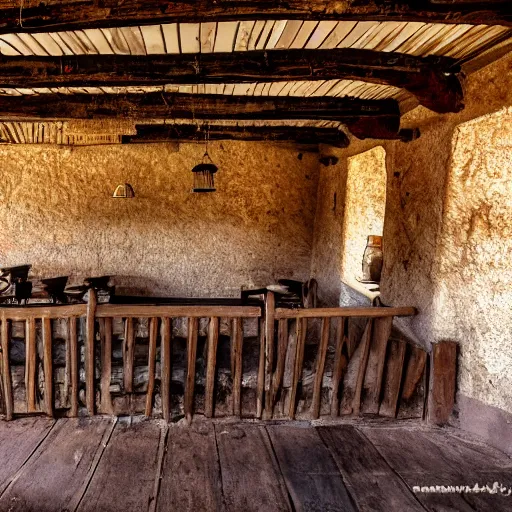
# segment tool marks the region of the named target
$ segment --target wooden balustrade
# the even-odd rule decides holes
[[[332,415],[368,413],[394,417],[401,399],[409,404],[424,402],[425,387],[418,392],[425,374],[426,353],[391,335],[393,316],[414,315],[414,308],[346,308],[276,309],[273,293],[268,293],[264,308],[249,306],[164,306],[97,304],[94,291],[89,291],[88,304],[33,307],[1,307],[1,393],[4,417],[9,421],[15,415],[39,413],[73,416],[81,414],[126,414],[141,413],[171,421],[183,416],[190,422],[194,414],[201,413],[208,417],[228,416],[264,418],[316,418],[326,414]],[[24,348],[24,356],[19,354],[20,343]],[[13,324],[18,331],[12,336]]]

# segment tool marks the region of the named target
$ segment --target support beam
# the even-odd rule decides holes
[[[421,58],[404,54],[346,48],[327,50],[301,50],[259,51],[228,53],[181,54],[137,56],[125,55],[89,55],[53,57],[0,57],[0,88],[58,87],[149,86],[170,84],[227,83],[334,80],[338,79],[359,80],[374,84],[387,85],[405,89],[417,97],[422,105],[439,113],[457,112],[462,109],[463,90],[460,79],[455,73],[459,71],[453,59],[438,57]]]
[[[107,94],[99,95],[78,94],[65,97],[55,94],[48,94],[38,96],[0,97],[0,117],[12,117],[28,119],[52,118],[57,119],[123,118],[140,119],[169,118],[226,120],[328,120],[342,122],[357,138],[396,139],[399,133],[400,115],[398,103],[393,100],[380,100],[376,101],[347,98],[333,98],[313,97],[309,98],[287,97],[254,97],[211,95],[150,93],[144,94],[111,95]]]
[[[369,0],[365,2],[322,0],[240,0],[223,1],[203,0],[153,0],[141,2],[137,0],[107,0],[100,2],[96,0],[49,0],[43,3],[38,0],[26,0],[22,5],[12,0],[0,0],[0,30],[4,33],[12,31],[26,32],[48,30],[65,30],[98,27],[109,27],[159,23],[264,19],[350,20],[407,21],[501,25],[512,26],[512,7],[508,0],[482,0],[478,2],[471,0],[397,0],[393,2],[378,0]]]
[[[206,135],[210,141],[229,140],[260,141],[277,143],[282,142],[294,142],[298,144],[309,145],[327,144],[339,148],[346,148],[349,144],[349,140],[345,133],[335,128],[325,128],[282,126],[231,126],[217,125],[199,126],[195,124],[168,124],[162,125],[155,124],[151,125],[136,125],[137,135],[129,136],[123,136],[123,143],[193,142],[203,142]]]

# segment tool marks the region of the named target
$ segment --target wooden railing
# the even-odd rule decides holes
[[[1,391],[4,416],[9,420],[15,415],[39,413],[75,416],[82,414],[122,414],[139,413],[160,416],[168,421],[183,416],[190,422],[194,414],[203,413],[206,417],[229,416],[262,418],[301,417],[317,418],[326,413],[336,416],[346,413],[347,403],[353,408],[348,413],[372,412],[395,416],[401,388],[410,399],[424,371],[426,353],[413,348],[404,372],[405,341],[390,339],[393,317],[415,314],[414,308],[354,308],[276,309],[273,294],[268,293],[263,309],[252,306],[160,306],[97,304],[95,292],[90,290],[87,305],[1,308]],[[229,343],[229,378],[221,383],[219,358],[225,358],[218,341],[226,346],[226,338]],[[350,387],[347,376],[353,364],[357,364],[357,377],[349,400],[344,395]],[[122,369],[112,365],[121,342]],[[25,347],[24,357],[12,355],[15,345]],[[185,340],[186,348],[181,355],[176,348],[179,340]],[[304,378],[305,369],[314,359],[314,370]],[[172,374],[181,363],[183,367],[183,377]],[[304,392],[313,377],[311,398]],[[177,319],[185,319],[187,329],[181,324],[177,326]],[[357,326],[357,319],[366,319],[366,325]],[[244,370],[248,382],[243,386]],[[147,324],[142,335],[136,335]],[[140,348],[145,362],[141,363]],[[198,353],[198,339],[202,350]]]

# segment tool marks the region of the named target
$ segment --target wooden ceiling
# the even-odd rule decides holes
[[[400,111],[417,103],[439,113],[456,112],[463,108],[464,77],[460,67],[512,39],[512,2],[496,1],[482,2],[447,0],[345,2],[323,1],[189,1],[175,2],[123,0],[87,1],[65,0],[41,2],[0,0],[0,119],[9,120],[128,118],[154,126],[124,140],[196,140],[205,123],[218,127],[210,132],[210,137],[249,140],[310,140],[313,145],[324,139],[342,147],[348,143],[344,130],[360,138],[412,139],[414,135],[400,130]],[[189,128],[168,128],[178,120],[187,120]],[[5,142],[40,139],[9,137],[1,130]],[[309,121],[309,126],[297,126],[301,121]],[[325,132],[338,129],[341,135]]]

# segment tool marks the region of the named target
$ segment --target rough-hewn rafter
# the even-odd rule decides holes
[[[358,138],[371,138],[394,139],[399,137],[400,115],[398,104],[393,100],[381,100],[377,101],[342,98],[313,97],[309,98],[287,97],[256,97],[155,93],[142,94],[115,95],[109,94],[96,95],[78,94],[64,97],[56,94],[46,94],[38,96],[0,97],[0,117],[65,119],[70,118],[88,119],[93,118],[158,118],[260,120],[329,120],[341,122]]]
[[[306,145],[316,145],[322,143],[341,148],[349,147],[349,139],[343,132],[335,128],[298,127],[294,126],[246,126],[226,125],[168,124],[151,124],[147,125],[137,125],[137,135],[123,137],[123,143],[148,143],[174,141],[179,142],[204,141],[207,136],[209,140],[231,140],[254,141],[283,142],[293,142]]]
[[[476,2],[469,0],[397,0],[393,1],[381,0],[358,1],[352,0],[192,0],[171,1],[167,0],[102,0],[47,0],[43,2],[36,0],[24,0],[20,18],[20,2],[16,0],[0,0],[0,30],[6,31],[19,30],[25,31],[114,26],[180,21],[185,22],[254,19],[315,19],[406,21],[512,25],[512,11],[511,2],[506,0],[492,0]]]
[[[8,57],[0,60],[0,87],[112,86],[205,83],[231,83],[257,81],[280,81],[341,79],[358,80],[404,88],[416,96],[421,104],[437,112],[458,112],[463,106],[463,93],[460,80],[455,74],[454,60],[447,58],[422,58],[400,54],[347,48],[328,50],[291,50],[224,53],[136,56],[114,55],[85,55],[69,57]]]

